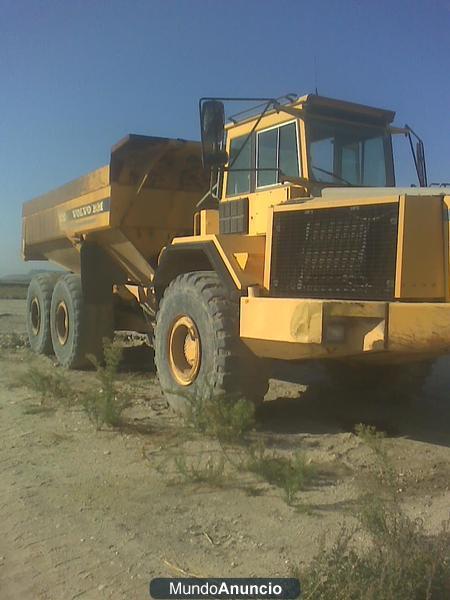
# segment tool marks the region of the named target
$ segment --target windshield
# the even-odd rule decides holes
[[[310,177],[316,181],[338,185],[367,186],[395,186],[392,164],[392,157],[390,137],[385,131],[377,128],[340,123],[311,120],[309,124],[309,159]]]

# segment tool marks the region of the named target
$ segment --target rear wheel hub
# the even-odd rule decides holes
[[[31,318],[31,328],[33,335],[37,336],[41,327],[41,313],[40,304],[37,298],[34,297],[31,302],[30,314]]]
[[[55,318],[56,331],[59,343],[63,346],[65,345],[68,339],[69,331],[69,319],[68,310],[65,302],[61,301],[58,305],[56,311],[56,320]]]

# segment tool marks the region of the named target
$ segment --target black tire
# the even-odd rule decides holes
[[[50,313],[50,323],[52,343],[56,357],[61,365],[70,369],[78,369],[93,366],[88,357],[93,354],[100,362],[103,357],[103,338],[113,339],[113,316],[112,303],[104,305],[85,304],[83,297],[80,276],[73,274],[68,274],[58,280],[53,292]]]
[[[215,272],[200,271],[183,274],[174,279],[167,288],[160,303],[155,325],[155,362],[160,384],[171,407],[178,412],[185,412],[189,401],[198,398],[229,396],[242,396],[257,404],[261,403],[268,388],[268,377],[264,362],[254,356],[244,345],[239,337],[239,313],[238,294],[231,295]],[[192,320],[198,333],[200,352],[198,371],[190,384],[181,384],[172,366],[171,347],[172,335],[177,322],[185,318]]]
[[[40,354],[49,355],[53,353],[50,324],[50,312],[52,293],[60,274],[50,273],[43,273],[33,277],[28,288],[26,307],[26,325],[29,343],[33,352]]]

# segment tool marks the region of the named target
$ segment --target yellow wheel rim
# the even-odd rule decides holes
[[[34,335],[38,335],[41,325],[41,312],[40,305],[38,300],[35,296],[32,300],[30,309],[31,317],[31,328]]]
[[[187,316],[180,316],[174,321],[169,334],[169,342],[168,346],[169,354],[169,363],[175,380],[182,386],[189,386],[195,381],[201,365],[201,343],[197,328],[193,320]]]
[[[56,331],[59,342],[62,346],[66,344],[69,334],[69,319],[68,310],[66,305],[64,301],[61,301],[58,305],[56,311],[55,323],[56,327]]]

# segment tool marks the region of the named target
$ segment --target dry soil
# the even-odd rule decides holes
[[[387,446],[404,481],[401,492],[409,514],[420,517],[431,532],[449,517],[450,431],[449,414],[450,360],[439,359],[424,391],[404,410],[383,406],[367,408],[361,398],[344,403],[322,384],[320,374],[309,378],[310,385],[286,384],[274,379],[254,436],[276,451],[289,454],[300,448],[325,474],[299,495],[297,508],[287,505],[280,490],[246,474],[232,474],[218,486],[185,482],[175,466],[174,456],[187,456],[189,461],[213,460],[220,448],[213,441],[180,434],[181,421],[168,410],[152,371],[150,358],[143,351],[129,351],[134,367],[123,367],[119,382],[133,402],[126,412],[126,426],[119,431],[96,431],[77,403],[67,408],[63,401],[47,402],[21,383],[32,365],[47,373],[59,369],[51,358],[37,357],[21,344],[24,338],[24,300],[0,300],[0,600],[148,599],[148,584],[151,577],[188,574],[207,576],[272,576],[289,574],[293,566],[307,562],[317,550],[322,536],[331,541],[342,520],[351,520],[360,490],[357,484],[372,460],[370,451],[354,433],[355,422],[368,422],[388,431]],[[65,374],[72,388],[80,393],[97,385],[94,372],[73,372]],[[297,380],[309,380],[307,371],[297,374]]]

